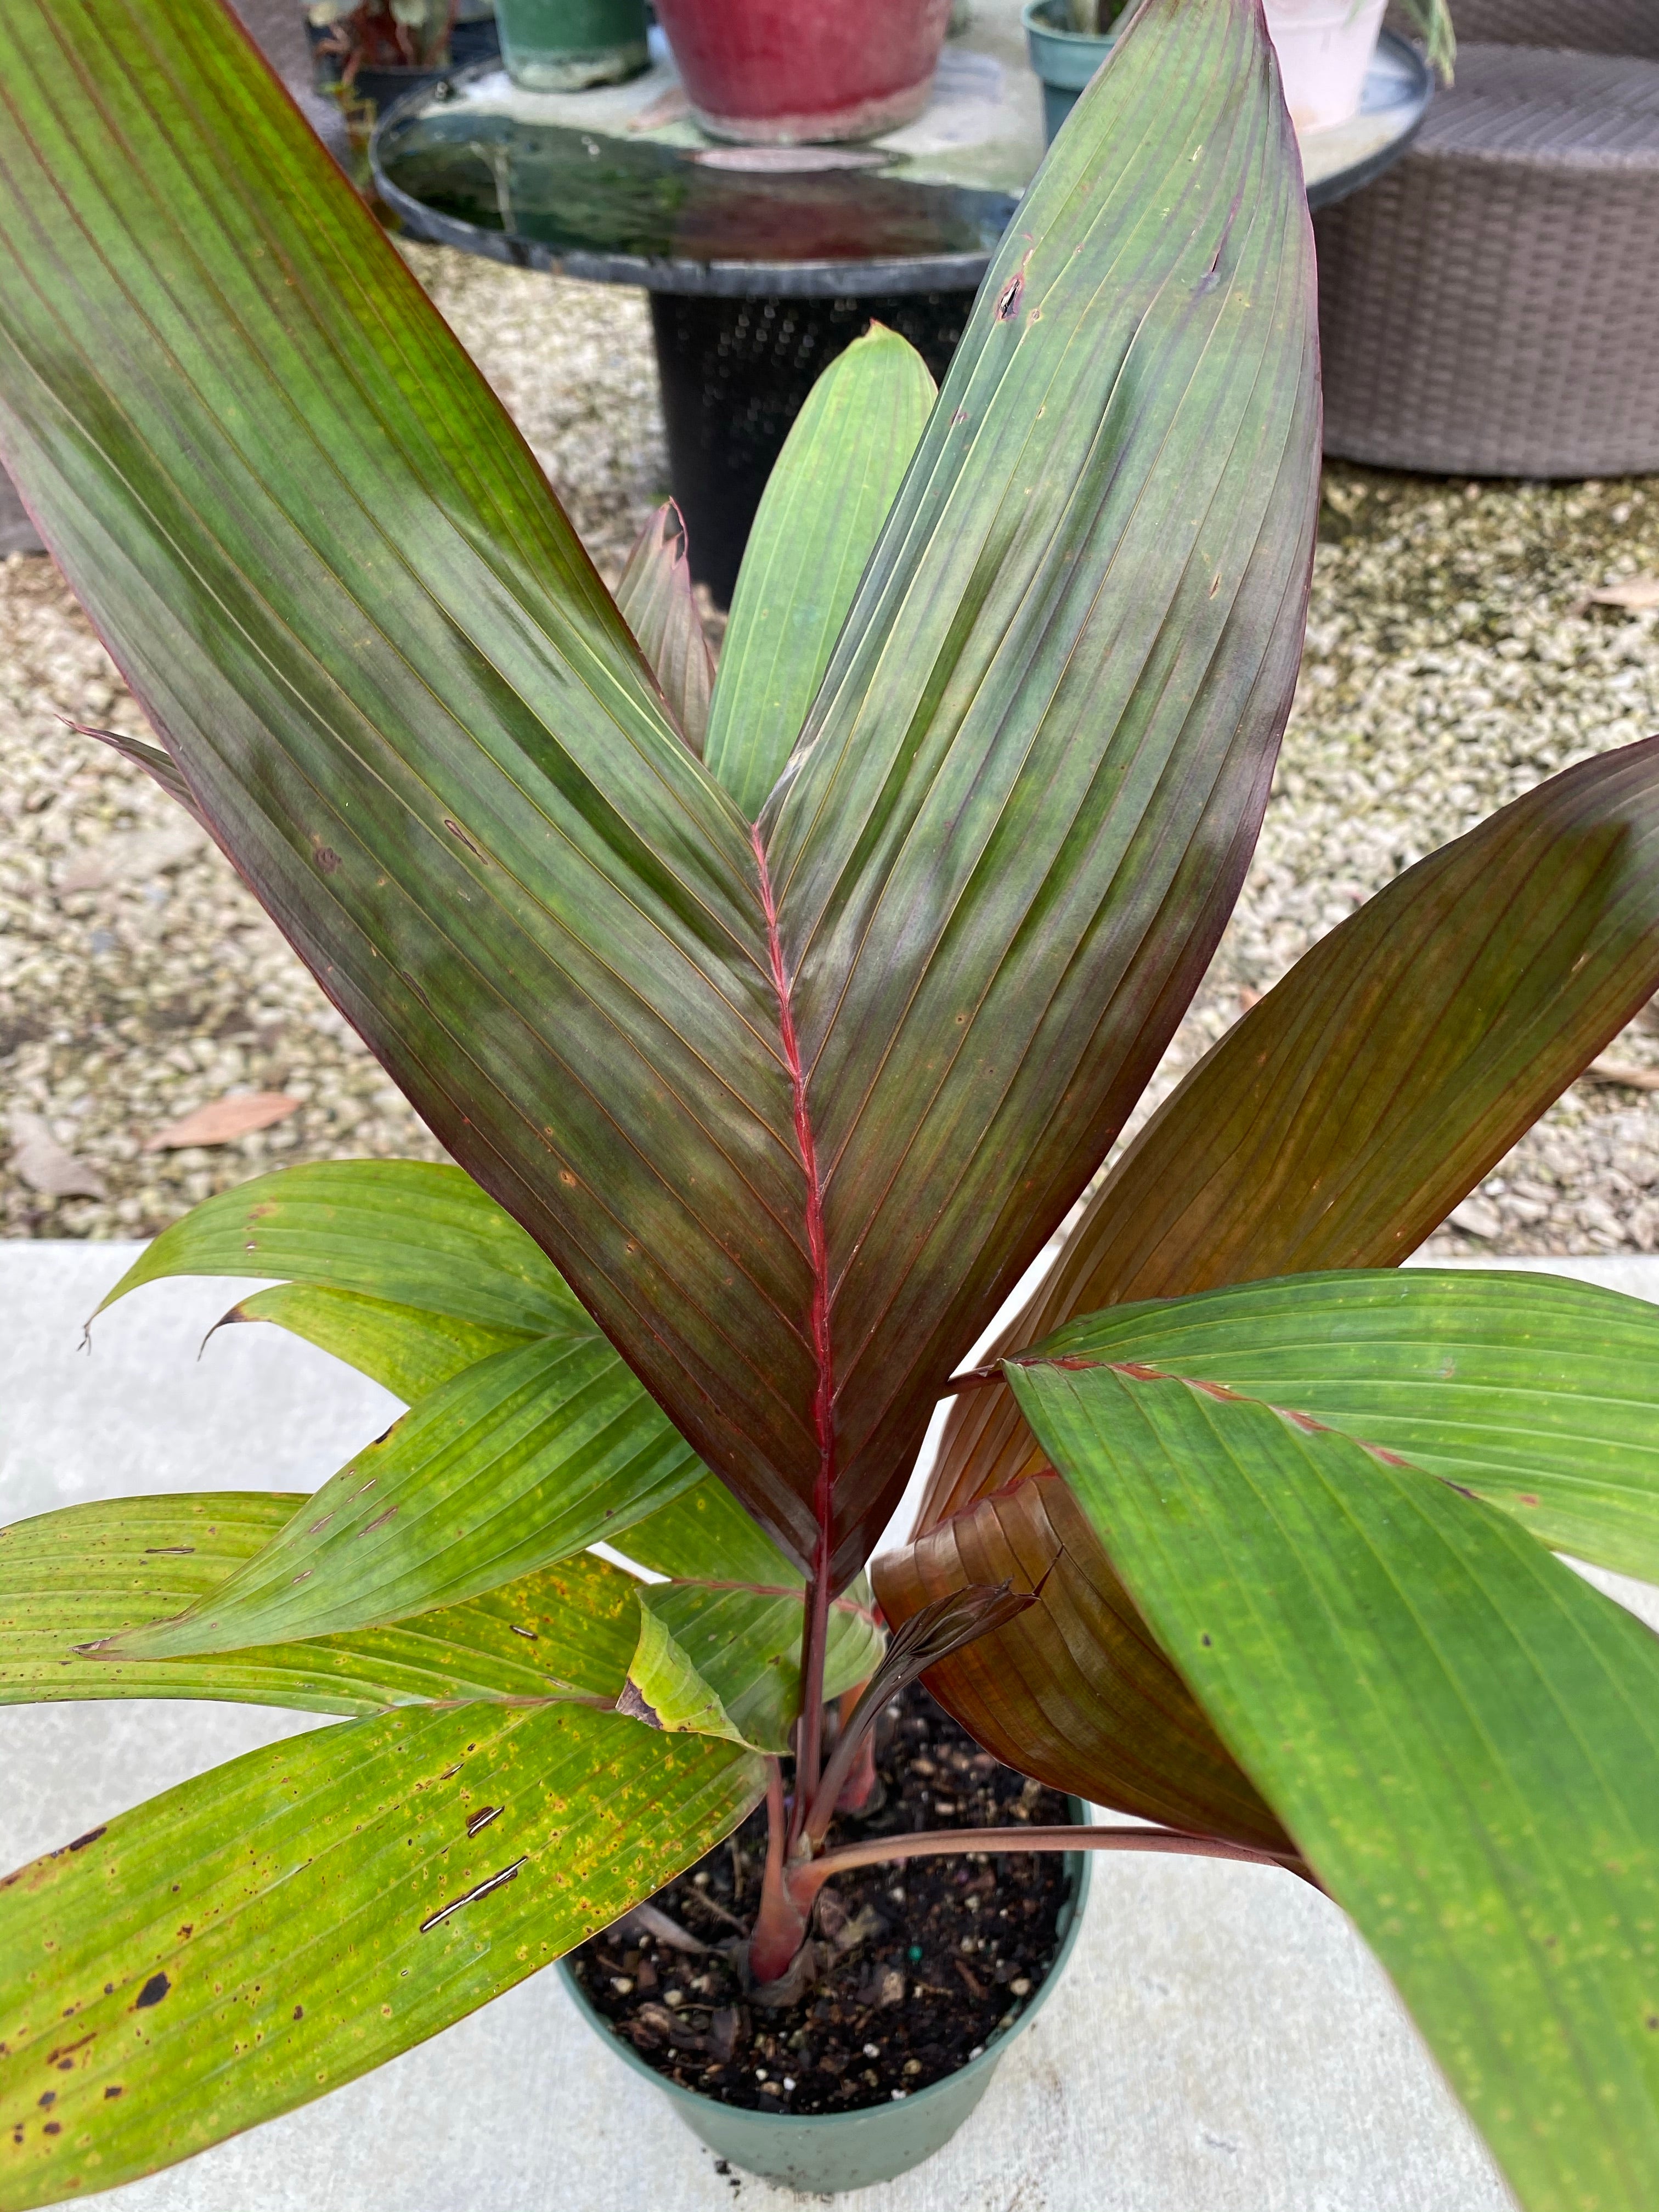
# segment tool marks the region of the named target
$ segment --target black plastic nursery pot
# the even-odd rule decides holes
[[[671,2081],[622,2039],[590,1999],[568,1959],[560,1963],[560,1972],[582,2016],[625,2065],[661,2093],[681,2120],[718,2156],[752,2174],[811,2194],[839,2193],[890,2180],[919,2165],[945,2146],[977,2106],[1003,2057],[1048,1999],[1075,1948],[1090,1884],[1091,1853],[1079,1850],[1063,1855],[1065,1891],[1056,1924],[1060,1942],[1041,1982],[1009,2007],[976,2057],[931,2086],[864,2108],[813,2113],[771,2112],[727,2103]],[[1073,1797],[1067,1801],[1072,1820],[1086,1823],[1089,1808]],[[964,1849],[971,1847],[971,1831],[964,1831]]]

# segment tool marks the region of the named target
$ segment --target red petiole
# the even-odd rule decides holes
[[[781,1766],[770,1760],[768,1787],[769,1844],[762,1898],[750,1948],[750,1972],[759,1984],[778,1980],[787,1972],[806,1938],[812,1908],[825,1881],[841,1872],[920,1856],[1083,1850],[1136,1851],[1210,1858],[1279,1868],[1312,1881],[1313,1876],[1298,1854],[1260,1850],[1199,1834],[1152,1826],[1102,1827],[1077,1826],[947,1829],[884,1836],[828,1850],[820,1848],[842,1790],[872,1749],[877,1702],[866,1697],[850,1717],[809,1800],[798,1770],[795,1806],[787,1820]],[[822,1709],[822,1671],[815,1686]]]

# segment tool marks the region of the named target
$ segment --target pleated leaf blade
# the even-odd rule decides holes
[[[633,1709],[666,1731],[686,1731],[720,1737],[779,1756],[793,1750],[793,1727],[799,1709],[804,1597],[799,1590],[741,1587],[730,1583],[671,1582],[641,1588],[637,1595],[641,1621],[639,1644],[628,1668]],[[824,1697],[830,1699],[868,1679],[881,1659],[885,1640],[870,1610],[868,1592],[856,1588],[831,1604],[824,1660]]]
[[[1049,1360],[1073,1358],[1139,1366],[1263,1400],[1398,1456],[1510,1512],[1550,1547],[1650,1582],[1659,1580],[1659,1308],[1634,1297],[1545,1274],[1415,1269],[1296,1275],[1167,1302],[1137,1304],[1079,1318],[1026,1356]]]
[[[215,1327],[264,1322],[276,1325],[368,1375],[410,1407],[483,1359],[536,1342],[533,1334],[431,1314],[418,1308],[315,1285],[281,1284],[240,1300]]]
[[[708,1459],[760,1471],[790,1461],[812,1392],[799,1160],[747,826],[665,716],[655,679],[516,430],[365,208],[216,0],[78,0],[8,12],[0,26],[0,451],[216,837],[321,982],[454,1158],[522,1224]]]
[[[791,429],[765,487],[746,546],[733,597],[710,714],[706,762],[747,817],[758,817],[798,738],[865,569],[936,397],[932,377],[915,349],[899,335],[875,323],[818,377]]]
[[[658,508],[647,520],[630,552],[617,589],[617,604],[656,677],[676,724],[692,751],[702,756],[707,733],[715,665],[694,596],[683,521],[672,499]]]
[[[669,1580],[699,1581],[731,1580],[794,1590],[805,1589],[805,1579],[798,1566],[773,1543],[717,1477],[708,1474],[629,1528],[617,1540],[617,1547],[631,1563]]]
[[[569,1707],[406,1711],[330,1726],[248,1754],[109,1821],[0,1881],[0,2205],[13,2212],[120,2185],[354,2080],[514,1986],[642,1899],[737,1826],[760,1795],[762,1763],[734,1745],[651,1732],[629,1718]]]
[[[595,1334],[593,1322],[532,1237],[461,1169],[434,1163],[364,1160],[305,1164],[256,1177],[200,1203],[154,1238],[100,1303],[99,1314],[143,1285],[180,1275],[264,1278],[367,1297],[483,1329],[532,1336]]]
[[[0,1528],[0,1705],[140,1697],[226,1699],[357,1717],[405,1705],[460,1702],[528,1704],[574,1698],[611,1706],[621,1693],[639,1632],[635,1580],[602,1560],[585,1553],[412,1622],[210,1656],[139,1661],[90,1656],[81,1647],[169,1617],[211,1595],[267,1546],[307,1501],[299,1495],[231,1492],[144,1497],[74,1506]]]
[[[1314,267],[1298,158],[1255,0],[1150,0],[1134,16],[1050,152],[997,253],[787,769],[760,823],[800,1066],[825,1249],[817,1301],[834,1406],[836,1578],[851,1572],[885,1522],[941,1383],[1088,1181],[1146,1082],[1206,965],[1243,878],[1295,679],[1312,542],[1319,443]]]
[[[1643,2203],[1659,2162],[1659,1642],[1498,1510],[1414,1468],[1382,1460],[1339,1432],[1291,1420],[1262,1402],[1115,1366],[1067,1367],[1043,1361],[1006,1370],[1037,1437],[1088,1515],[1135,1602],[1239,1762],[1383,1964],[1528,2212]]]
[[[166,1658],[350,1632],[465,1601],[619,1532],[696,1481],[702,1471],[693,1453],[607,1344],[542,1341],[478,1362],[421,1402],[319,1488],[256,1558],[176,1620],[126,1632],[106,1648],[124,1658]]]

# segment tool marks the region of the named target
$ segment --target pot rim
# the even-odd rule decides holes
[[[757,2120],[781,2136],[791,2130],[808,2133],[843,2123],[868,2122],[878,2114],[902,2110],[911,2112],[953,2090],[970,2075],[991,2071],[1042,2008],[1057,1983],[1076,1945],[1089,1893],[1094,1852],[1080,1850],[1063,1853],[1071,1889],[1060,1909],[1070,1911],[1052,1960],[1042,1981],[1011,2021],[993,2029],[979,2055],[927,2087],[881,2104],[864,2106],[835,2112],[792,2113],[726,2106],[719,2100],[673,2081],[653,2068],[625,2039],[616,2034],[592,2003],[572,1970],[569,1954],[556,1961],[559,1974],[584,2021],[629,2069],[674,2101],[741,2113],[745,2121]],[[1073,1825],[1088,1825],[1089,1810],[1081,1800],[1067,1795]]]
[[[1061,42],[1076,48],[1097,51],[1103,55],[1115,41],[1118,33],[1115,22],[1111,29],[1099,33],[1079,33],[1048,21],[1046,10],[1051,7],[1063,6],[1065,0],[1024,0],[1021,10],[1021,26],[1030,36]]]

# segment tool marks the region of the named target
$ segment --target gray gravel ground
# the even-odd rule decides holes
[[[0,564],[0,1099],[12,1148],[0,1167],[0,1235],[113,1237],[155,1231],[198,1199],[283,1160],[436,1152],[432,1140],[313,985],[225,863],[148,781],[56,718],[143,730],[136,708],[50,562],[16,556]],[[1261,844],[1239,910],[1153,1096],[1316,939],[1401,869],[1557,768],[1659,730],[1659,614],[1585,605],[1589,592],[1620,578],[1659,574],[1659,485],[1450,486],[1339,467],[1329,472],[1304,675]],[[432,248],[409,249],[416,272],[515,414],[608,579],[664,484],[665,471],[645,303],[638,295],[509,270]],[[1444,1231],[1437,1249],[1464,1253],[1659,1249],[1659,1097],[1625,1085],[1577,1085]],[[146,1152],[145,1140],[188,1112],[236,1091],[281,1092],[301,1103],[276,1125],[224,1145]],[[1659,1037],[1638,1023],[1607,1057],[1659,1072]]]

